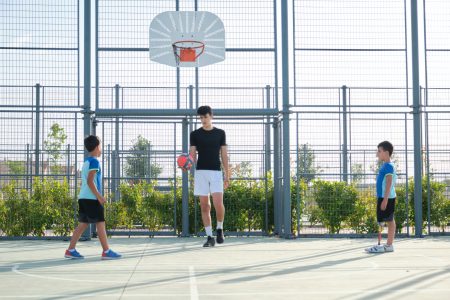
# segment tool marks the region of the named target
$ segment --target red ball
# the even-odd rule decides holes
[[[184,153],[177,157],[177,166],[183,169],[188,170],[192,167],[194,163],[194,159],[193,158],[190,154]]]

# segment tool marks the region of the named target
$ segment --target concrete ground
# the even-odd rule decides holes
[[[82,260],[70,260],[62,258],[68,243],[61,241],[0,241],[0,299],[259,299],[429,299],[450,299],[450,237],[443,237],[416,239],[397,239],[394,253],[376,254],[366,254],[363,249],[374,244],[375,239],[308,239],[286,240],[275,238],[227,238],[224,244],[208,249],[202,248],[203,238],[114,238],[109,241],[113,249],[122,253],[125,258],[115,261],[100,261],[101,248],[97,240],[79,243],[77,248],[86,258]]]

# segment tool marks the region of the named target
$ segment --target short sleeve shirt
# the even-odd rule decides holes
[[[379,198],[383,198],[386,190],[386,176],[391,175],[392,177],[392,183],[389,195],[389,198],[394,198],[396,197],[395,186],[397,178],[397,176],[394,165],[390,162],[388,163],[384,163],[381,167],[378,174],[376,182],[377,190],[377,197]]]
[[[190,133],[190,145],[196,147],[198,154],[196,169],[199,170],[214,170],[221,171],[220,153],[221,147],[226,145],[226,135],[224,130],[213,127],[213,130],[207,130],[200,128]]]
[[[97,200],[97,198],[93,192],[92,192],[87,183],[89,173],[95,169],[96,173],[94,179],[94,184],[100,193],[102,188],[101,183],[101,170],[99,161],[94,157],[88,157],[84,162],[82,167],[81,174],[81,179],[82,183],[78,199],[84,199]]]

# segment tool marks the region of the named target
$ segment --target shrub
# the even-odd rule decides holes
[[[350,228],[354,230],[356,234],[371,233],[376,233],[378,228],[376,216],[376,210],[377,200],[375,196],[372,191],[368,190],[359,191],[355,205],[355,208],[353,212],[349,217],[347,222]]]
[[[331,234],[339,233],[343,223],[345,221],[354,213],[357,199],[357,189],[352,185],[348,185],[344,182],[330,182],[318,180],[314,182],[313,188],[314,192],[314,197],[320,209],[323,223],[329,230]]]

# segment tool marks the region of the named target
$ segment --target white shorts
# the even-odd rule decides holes
[[[206,196],[213,193],[223,193],[223,178],[222,171],[204,170],[195,170],[194,185],[194,196]]]

